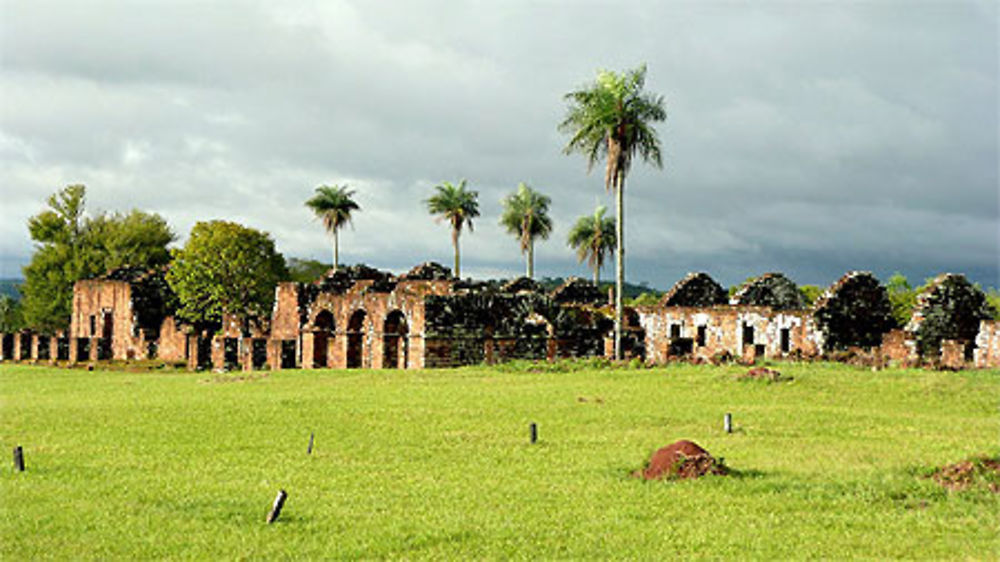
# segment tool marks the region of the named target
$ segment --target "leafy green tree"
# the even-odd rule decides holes
[[[600,270],[603,266],[606,256],[612,254],[616,245],[615,221],[609,217],[605,218],[606,207],[598,206],[593,215],[580,217],[570,230],[568,237],[568,245],[576,250],[578,259],[581,263],[586,259],[593,272],[593,283],[598,286]]]
[[[454,252],[454,277],[460,277],[460,257],[459,240],[463,226],[467,224],[470,232],[474,230],[472,219],[479,216],[478,197],[478,192],[466,190],[466,180],[462,179],[457,186],[447,182],[443,182],[435,187],[437,194],[424,201],[431,215],[436,215],[438,222],[447,221],[451,227]]]
[[[0,295],[0,332],[5,333],[9,333],[16,332],[24,328],[24,323],[19,300],[13,298],[8,295]]]
[[[570,105],[566,117],[558,128],[572,137],[564,149],[566,153],[580,152],[587,158],[589,172],[600,158],[605,158],[605,187],[616,194],[616,284],[615,307],[615,358],[622,358],[621,335],[622,331],[623,293],[625,275],[624,252],[624,194],[625,180],[635,156],[662,169],[661,143],[652,124],[666,119],[663,97],[643,93],[647,66],[643,65],[638,68],[621,73],[603,70],[599,71],[596,81],[582,89],[571,92],[565,96]]]
[[[890,303],[892,314],[897,327],[902,328],[906,326],[909,322],[913,313],[916,302],[918,291],[913,288],[906,277],[897,271],[887,280],[886,287]]]
[[[988,288],[985,292],[987,302],[994,312],[993,316],[994,320],[1000,320],[1000,291],[996,288]]]
[[[82,238],[82,246],[87,249],[88,268],[102,273],[125,266],[133,266],[147,269],[151,267],[170,263],[170,253],[167,246],[177,238],[162,217],[136,210],[125,213],[101,214],[87,221]]]
[[[360,210],[360,206],[353,199],[354,191],[349,189],[347,185],[341,186],[330,186],[322,185],[316,188],[314,196],[305,203],[322,221],[327,232],[332,234],[334,238],[333,253],[333,267],[335,271],[339,268],[339,230],[344,226],[352,221],[352,212]]]
[[[654,306],[658,304],[662,297],[662,295],[655,292],[644,292],[629,303],[630,306]]]
[[[533,278],[533,250],[535,238],[547,239],[551,233],[553,225],[548,213],[551,199],[521,182],[518,187],[517,192],[509,195],[502,200],[503,212],[500,219],[500,225],[506,228],[507,232],[518,238],[521,251],[526,254],[526,274],[527,278]]]
[[[134,210],[126,214],[99,214],[91,219],[84,215],[86,188],[82,185],[70,185],[49,197],[48,209],[28,219],[30,237],[37,243],[31,262],[23,269],[25,280],[21,290],[23,298],[21,305],[26,326],[42,332],[54,332],[68,327],[71,313],[73,284],[78,280],[96,277],[125,266],[152,268],[164,265],[170,261],[167,246],[175,237],[164,220],[157,215]]]
[[[197,222],[185,246],[174,252],[174,259],[166,279],[179,300],[178,316],[196,325],[214,325],[221,322],[223,314],[232,314],[243,320],[270,314],[274,300],[275,285],[289,276],[284,259],[277,251],[269,234],[231,222],[221,221]]]
[[[800,285],[798,289],[804,300],[807,306],[812,306],[822,296],[824,289],[815,285]]]

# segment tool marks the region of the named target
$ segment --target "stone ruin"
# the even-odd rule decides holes
[[[890,331],[894,325],[888,293],[875,276],[869,272],[854,271],[846,274],[829,288],[814,304],[814,315],[817,329],[822,335],[824,348],[831,351],[846,350],[853,347],[862,348],[872,348],[880,345],[884,334]]]
[[[726,304],[727,298],[725,289],[706,273],[705,272],[690,273],[672,287],[663,297],[660,302],[661,307],[707,307]]]
[[[787,357],[816,356],[821,352],[809,311],[780,308],[744,303],[760,295],[770,294],[768,287],[781,287],[779,280],[764,279],[754,290],[746,292],[744,298],[730,303],[725,289],[706,273],[690,273],[666,293],[657,307],[639,307],[640,321],[645,333],[645,349],[649,360],[660,362],[683,358],[692,358],[696,360],[718,361],[735,358],[750,361],[763,357]],[[778,300],[773,294],[768,302],[774,302]]]
[[[745,283],[733,296],[730,300],[730,304],[739,305],[768,307],[774,310],[801,310],[807,308],[806,300],[795,283],[780,273],[767,273]]]
[[[166,284],[163,271],[118,270],[98,279],[75,284],[70,332],[48,335],[28,333],[0,334],[0,360],[84,362],[157,358],[203,369],[364,368],[416,368],[449,367],[521,359],[612,356],[613,308],[603,293],[590,282],[573,278],[549,293],[532,279],[518,278],[506,283],[454,279],[447,267],[427,262],[400,276],[361,265],[331,271],[314,283],[279,283],[272,314],[265,318],[225,317],[219,326],[188,326],[174,318],[176,300]],[[945,366],[1000,366],[1000,330],[981,292],[961,276],[943,274],[919,297],[916,311],[906,330],[894,330],[886,290],[870,272],[850,272],[831,286],[812,308],[805,308],[795,284],[779,273],[768,273],[743,285],[729,302],[725,289],[705,273],[689,273],[654,306],[626,307],[623,322],[625,356],[655,362],[676,360],[715,361],[735,359],[751,362],[759,358],[810,358],[857,350],[906,365],[935,362]]]
[[[963,348],[961,352],[967,360],[971,360],[975,343],[983,322],[992,319],[995,313],[982,290],[972,284],[962,275],[947,273],[935,277],[917,297],[914,313],[905,330],[914,336],[918,352],[924,356],[935,355],[945,342],[949,340],[956,342]]]

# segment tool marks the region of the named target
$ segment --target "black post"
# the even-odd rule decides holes
[[[21,446],[16,446],[13,450],[13,458],[14,466],[15,470],[21,472],[25,471],[25,466],[24,461],[23,450]]]
[[[267,517],[267,523],[270,524],[274,522],[279,516],[288,494],[283,490],[279,490],[278,494],[275,499],[271,510]]]
[[[726,413],[724,417],[724,429],[726,433],[732,433],[732,413]]]
[[[533,421],[530,425],[530,443],[533,444],[537,442],[538,435],[537,426]]]
[[[314,437],[314,433],[311,433],[308,447],[307,452],[308,455],[311,455],[312,449],[313,451]]]

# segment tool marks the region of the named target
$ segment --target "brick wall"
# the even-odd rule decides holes
[[[70,336],[106,339],[110,336],[110,344],[104,343],[100,345],[110,345],[111,358],[120,360],[133,359],[143,359],[147,357],[147,347],[136,322],[131,293],[131,285],[125,281],[95,280],[77,281],[74,286],[73,311],[71,317]]]
[[[912,334],[900,329],[896,329],[885,334],[880,347],[881,353],[885,358],[902,366],[913,366],[919,364],[919,357],[916,347],[916,342]]]
[[[981,368],[1000,368],[1000,321],[992,320],[983,320],[980,324],[980,328],[975,340],[974,361],[975,366]]]
[[[657,362],[663,362],[690,348],[690,353],[695,357],[707,359],[724,352],[734,357],[752,356],[779,357],[794,355],[812,356],[819,353],[819,344],[809,311],[788,311],[776,312],[766,307],[728,306],[706,307],[645,307],[638,309],[641,324],[644,329],[647,359]]]

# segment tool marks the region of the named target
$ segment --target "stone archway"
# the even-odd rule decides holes
[[[350,317],[346,332],[347,337],[346,368],[360,368],[364,366],[364,359],[367,349],[365,334],[365,321],[368,314],[362,309],[357,309]]]
[[[406,368],[408,360],[408,324],[405,316],[400,310],[394,310],[386,316],[383,331],[383,368]]]
[[[330,344],[335,332],[335,322],[333,314],[328,310],[322,310],[315,317],[312,322],[313,328],[312,334],[313,338],[313,367],[325,368],[330,366]]]

